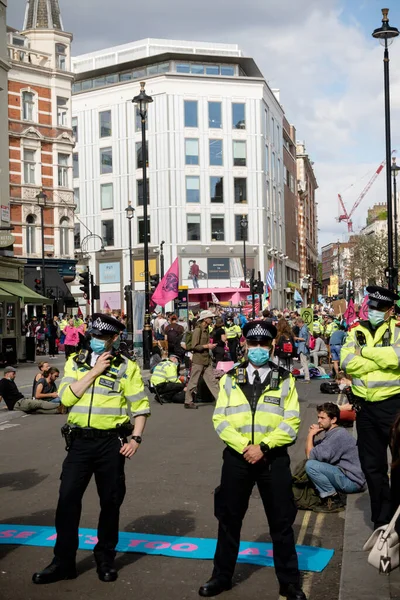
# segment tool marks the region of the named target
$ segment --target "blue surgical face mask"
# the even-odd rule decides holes
[[[385,318],[385,313],[381,311],[369,308],[368,309],[368,319],[370,322],[372,326],[376,327],[380,325],[384,322]]]
[[[116,350],[118,350],[120,347],[121,342],[121,338],[119,337],[113,342],[112,347]]]
[[[268,362],[270,355],[270,350],[265,348],[259,347],[254,348],[250,348],[248,351],[248,358],[251,363],[256,366],[261,366]]]
[[[106,350],[106,343],[104,340],[100,340],[96,338],[92,337],[90,341],[90,346],[94,353],[99,354],[99,355],[105,352]]]

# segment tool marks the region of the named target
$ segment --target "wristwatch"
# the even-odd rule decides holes
[[[267,455],[270,449],[268,445],[263,442],[260,443],[260,448],[264,455]]]
[[[131,439],[134,440],[137,444],[141,444],[142,441],[142,437],[140,436],[131,436]]]

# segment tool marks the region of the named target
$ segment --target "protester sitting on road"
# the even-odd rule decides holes
[[[354,398],[351,390],[352,382],[352,377],[340,370],[336,378],[336,383],[338,384],[340,391],[337,404],[338,404],[340,411],[340,420],[343,422],[354,422],[356,417],[356,412],[354,408]]]
[[[307,461],[305,467],[308,476],[318,491],[322,500],[321,505],[314,509],[319,512],[339,512],[345,509],[345,494],[358,492],[362,491],[366,483],[365,477],[362,471],[357,449],[357,441],[344,428],[337,426],[340,418],[340,409],[336,404],[329,402],[317,406],[318,423],[310,426],[306,442],[306,453]],[[315,437],[325,431],[325,438],[315,441]]]
[[[16,369],[11,366],[7,366],[4,370],[4,377],[0,381],[0,397],[2,397],[7,406],[8,410],[10,411],[14,410],[14,407],[17,401],[24,397],[22,393],[19,391],[15,382],[16,373]]]
[[[169,357],[164,357],[162,361],[155,366],[150,380],[151,385],[156,389],[158,395],[164,403],[176,403],[183,404],[185,399],[185,391],[186,389],[184,384],[178,375],[178,371],[180,362],[178,357],[174,355],[170,355]]]
[[[46,400],[53,403],[60,403],[60,397],[59,399],[56,383],[55,383],[60,374],[59,369],[55,367],[51,367],[46,371],[44,372],[43,376],[37,383],[35,394],[35,398],[39,400]]]
[[[320,356],[321,357],[326,357],[328,354],[328,350],[326,345],[320,334],[314,333],[315,341],[315,345],[313,349],[310,353],[310,357],[315,366],[318,366]]]
[[[48,362],[44,361],[40,361],[38,364],[39,374],[38,372],[33,381],[32,392],[32,397],[35,398],[36,389],[38,381],[44,377],[44,373],[50,369],[50,365]]]

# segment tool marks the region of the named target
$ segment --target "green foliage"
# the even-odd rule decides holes
[[[354,238],[354,244],[352,248],[352,255],[350,261],[350,265],[351,278],[355,281],[359,280],[360,288],[373,283],[380,285],[386,285],[386,279],[384,273],[388,261],[387,234],[382,234],[359,235]]]

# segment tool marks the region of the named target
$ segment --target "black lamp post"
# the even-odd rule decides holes
[[[247,236],[248,220],[246,215],[242,215],[241,222],[240,220],[241,231],[243,242],[243,258],[244,282],[246,283],[247,268],[246,259],[246,240]]]
[[[142,163],[143,195],[144,243],[144,264],[145,286],[145,315],[143,331],[143,365],[144,369],[150,369],[150,358],[152,346],[152,339],[150,307],[149,265],[148,214],[147,202],[148,202],[147,177],[147,162],[146,139],[146,130],[147,110],[148,104],[153,102],[152,97],[148,96],[145,91],[145,82],[140,82],[140,93],[133,98],[132,102],[138,105],[139,112],[141,119],[142,145]]]
[[[397,277],[396,270],[393,259],[393,219],[392,204],[391,181],[391,138],[390,115],[390,99],[389,76],[389,55],[388,48],[393,38],[397,37],[400,33],[398,29],[389,25],[388,13],[389,9],[384,8],[382,11],[382,26],[374,30],[372,34],[374,38],[379,39],[384,48],[384,87],[385,109],[385,127],[386,149],[386,181],[387,203],[387,219],[388,241],[388,266],[385,273],[388,280],[388,286],[390,290],[394,290]]]
[[[396,270],[395,279],[395,292],[398,288],[398,269],[399,265],[398,260],[398,218],[397,201],[398,203],[397,194],[397,175],[400,170],[400,166],[396,165],[396,157],[392,157],[392,165],[391,169],[393,178],[393,195],[394,217],[394,265]]]
[[[100,300],[100,286],[94,283],[94,277],[90,270],[89,265],[87,268],[89,273],[90,289],[90,294],[89,294],[91,310],[91,314],[93,315],[95,311],[95,299]],[[104,246],[104,239],[99,235],[91,232],[83,238],[81,242],[81,246],[82,260],[85,259],[85,254],[87,251],[86,246],[89,240],[96,238],[100,240],[100,254],[103,258],[106,254],[106,250]]]
[[[132,295],[133,283],[133,266],[132,243],[132,221],[135,211],[134,206],[133,208],[129,200],[128,206],[125,210],[128,221],[129,245],[129,257],[130,279],[129,299],[127,308],[128,322],[128,332],[131,338],[132,342],[132,349],[133,347],[133,299]]]
[[[164,260],[163,247],[165,243],[165,241],[161,241],[160,246],[160,270],[161,280],[164,276]]]
[[[47,195],[41,190],[36,196],[36,198],[40,207],[41,215],[41,234],[42,256],[42,295],[46,296],[45,271],[45,251],[44,220],[44,209],[46,205]]]

